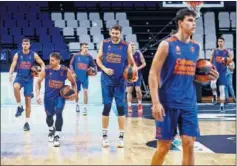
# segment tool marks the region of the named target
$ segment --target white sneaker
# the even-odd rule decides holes
[[[87,108],[84,108],[83,115],[86,116],[87,114]]]
[[[110,144],[109,143],[108,138],[103,138],[102,141],[102,145],[104,148],[109,147]]]
[[[54,138],[53,145],[54,143],[54,147],[59,147],[60,145],[59,136],[56,135]]]
[[[119,138],[118,144],[117,147],[120,148],[124,148],[124,142],[123,138]]]
[[[54,140],[55,128],[54,129],[49,131],[48,138],[48,142],[53,142]]]

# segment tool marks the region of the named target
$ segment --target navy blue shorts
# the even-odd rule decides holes
[[[81,89],[81,84],[83,88],[84,89],[88,89],[88,79],[86,79],[86,80],[82,82],[79,80],[76,81],[77,87],[77,91],[78,93]]]
[[[226,72],[221,71],[217,71],[219,72],[219,78],[218,79],[219,85],[225,85],[226,87],[227,83],[227,79]]]
[[[119,83],[116,85],[107,85],[102,82],[101,81],[102,91],[103,104],[107,104],[112,103],[113,98],[115,98],[115,99],[117,106],[121,106],[125,105],[125,94],[126,86],[125,82],[123,83]]]
[[[173,140],[174,137],[177,133],[177,128],[178,126],[179,130],[180,135],[185,135],[193,137],[198,137],[200,134],[199,130],[198,119],[197,114],[198,116],[197,109],[183,110],[185,109],[176,109],[164,107],[166,116],[164,117],[164,121],[162,122],[158,121],[154,122],[156,123],[156,139],[161,140]]]
[[[47,115],[52,116],[56,114],[54,113],[62,113],[63,110],[65,105],[65,99],[60,96],[57,97],[53,99],[48,99],[46,96],[44,99],[44,103],[45,111]]]
[[[21,84],[20,85],[20,88],[22,88],[23,86],[24,90],[24,96],[27,97],[32,97],[33,93],[33,78],[27,79],[23,78],[19,76],[16,76],[15,81],[14,79],[14,84],[17,83]]]

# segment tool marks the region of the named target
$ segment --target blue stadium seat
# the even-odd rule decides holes
[[[24,38],[24,36],[19,34],[20,35],[14,35],[13,38],[14,43],[21,43],[23,38]]]
[[[54,27],[54,25],[53,21],[49,19],[50,20],[42,20],[42,27],[46,27],[49,28]]]
[[[31,27],[26,27],[28,28],[23,28],[23,35],[28,36],[34,36],[34,29]]]
[[[41,22],[42,21],[38,20],[34,19],[36,20],[31,20],[29,21],[30,25],[30,27],[35,28],[41,27]]]
[[[38,52],[38,51],[42,51],[42,44],[40,43],[31,43],[31,50]]]
[[[49,14],[47,13],[40,13],[39,15],[39,19],[42,20],[50,20]]]
[[[10,34],[12,34],[13,36],[17,35],[15,36],[21,35],[21,28],[17,27],[11,27],[10,30]]]
[[[18,27],[23,28],[29,27],[29,23],[28,20],[17,20],[17,23]]]
[[[49,60],[49,55],[51,54],[53,50],[51,49],[43,49],[42,53],[43,53],[42,59],[45,60]]]
[[[4,44],[12,44],[13,43],[13,39],[12,35],[4,34],[1,36],[1,43]]]

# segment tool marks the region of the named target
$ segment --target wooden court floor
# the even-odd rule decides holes
[[[117,117],[112,110],[110,114],[110,122],[108,134],[110,142],[110,148],[102,148],[101,143],[101,119],[102,105],[90,105],[88,108],[88,115],[83,117],[82,113],[75,113],[75,105],[71,104],[67,104],[63,113],[64,121],[63,130],[61,136],[61,147],[57,148],[53,147],[51,143],[48,143],[47,138],[48,133],[43,106],[33,105],[32,108],[32,114],[30,123],[31,131],[27,132],[23,132],[24,115],[18,118],[14,117],[16,106],[1,106],[1,165],[30,165],[34,164],[41,165],[102,165],[100,164],[107,165],[149,165],[155,149],[150,147],[146,146],[146,142],[154,140],[154,135],[155,131],[154,120],[146,119],[142,118],[142,113],[137,117],[126,117],[125,142],[125,149],[119,149],[116,147],[118,139],[118,128]],[[199,121],[201,135],[232,135],[236,134],[235,121]],[[224,154],[197,152],[195,155],[195,165],[235,165],[236,161],[236,157],[235,154]],[[182,151],[170,151],[167,156],[164,163],[168,165],[181,165]]]

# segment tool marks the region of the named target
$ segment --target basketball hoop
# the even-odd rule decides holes
[[[196,19],[197,17],[198,19],[201,15],[200,10],[202,8],[203,4],[203,2],[201,1],[184,1],[184,2],[190,10],[194,11],[197,15]]]

